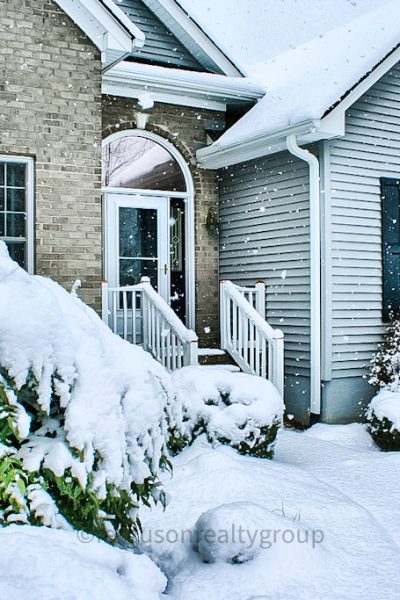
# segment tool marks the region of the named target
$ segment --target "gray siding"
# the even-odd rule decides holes
[[[378,82],[358,101],[348,111],[346,117],[346,136],[329,143],[331,189],[332,299],[332,378],[359,377],[368,373],[367,367],[385,328],[381,321],[382,298],[381,215],[380,177],[400,177],[400,69],[398,65]]]
[[[123,0],[117,4],[143,32],[146,37],[145,47],[136,52],[134,56],[146,62],[154,63],[174,67],[181,67],[198,71],[202,71],[206,70],[202,66],[191,54],[185,47],[167,28],[150,9],[145,6],[140,0]]]
[[[310,277],[309,242],[309,181],[307,165],[286,153],[237,165],[221,171],[220,196],[220,276],[236,283],[253,285],[259,278],[267,281],[267,320],[275,327],[281,328],[285,334],[285,371],[288,387],[308,401],[308,382],[310,354]]]

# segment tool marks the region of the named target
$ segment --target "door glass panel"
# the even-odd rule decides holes
[[[171,281],[171,306],[183,322],[185,322],[186,316],[185,293],[186,282],[185,271],[185,233],[184,229],[185,217],[185,206],[183,202],[179,200],[171,199],[170,220],[170,259]]]
[[[151,285],[157,290],[157,285],[158,259],[132,259],[120,258],[120,286],[133,285],[139,283],[142,277],[146,276],[150,278]]]
[[[150,257],[152,258],[157,257],[157,209],[147,209],[127,207],[120,207],[119,212],[120,244],[120,248],[119,252],[121,257]]]
[[[119,265],[120,285],[134,285],[138,283],[143,276],[149,277],[153,287],[157,290],[158,286],[158,231],[157,226],[158,211],[153,209],[126,207],[120,207],[119,212],[119,227],[120,231],[119,242]]]

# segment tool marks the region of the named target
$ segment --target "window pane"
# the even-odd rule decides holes
[[[140,209],[128,207],[120,208],[119,216],[120,228],[120,257],[157,257],[157,211],[154,209]]]
[[[127,136],[107,144],[103,151],[103,185],[110,187],[120,187],[138,189],[145,189],[169,191],[186,191],[186,186],[183,174],[179,165],[173,157],[164,147],[150,139],[139,136]]]
[[[5,235],[5,213],[3,212],[4,213],[0,213],[0,237]]]
[[[6,182],[7,186],[20,187],[25,187],[25,164],[11,163],[6,164],[7,175]]]
[[[25,189],[14,189],[12,188],[7,190],[7,211],[20,212],[25,212]]]
[[[150,260],[132,259],[120,259],[120,286],[129,285],[134,285],[140,282],[140,279],[144,276],[150,277],[151,285],[157,290],[157,271],[158,263],[157,259]]]
[[[5,193],[4,188],[0,188],[0,210],[4,210],[5,209],[4,202],[4,197]]]
[[[18,263],[21,267],[26,268],[26,251],[25,253],[26,246],[25,242],[6,242],[9,251],[10,257]]]
[[[25,237],[25,225],[26,221],[25,214],[20,214],[6,213],[6,237]]]
[[[0,163],[0,185],[4,185],[5,179],[5,165],[4,163]]]

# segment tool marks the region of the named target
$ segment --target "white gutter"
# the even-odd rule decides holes
[[[320,217],[320,176],[318,159],[308,151],[298,146],[296,135],[291,134],[286,139],[287,148],[291,154],[308,163],[309,167],[310,209],[310,288],[310,319],[311,323],[310,340],[311,345],[310,366],[311,390],[311,413],[320,414],[321,410],[321,282]]]
[[[226,146],[222,144],[220,140],[216,141],[212,145],[199,149],[196,154],[198,162],[198,167],[206,169],[217,169],[276,153],[287,149],[286,141],[287,137],[293,134],[299,137],[302,143],[310,143],[318,139],[321,122],[318,120],[308,120],[288,127],[265,134],[260,134],[244,141],[239,139],[232,144]]]

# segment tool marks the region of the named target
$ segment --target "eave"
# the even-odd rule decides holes
[[[221,145],[218,141],[207,147],[200,149],[197,153],[198,165],[205,169],[216,169],[277,153],[286,149],[286,139],[288,135],[295,134],[299,143],[303,145],[326,139],[341,137],[345,135],[345,125],[346,111],[382,77],[400,61],[400,47],[396,47],[373,68],[367,73],[333,106],[320,117],[299,123],[239,142],[233,143],[228,146]]]
[[[156,66],[133,62],[123,62],[109,70],[103,77],[103,94],[119,96],[138,99],[145,93],[150,95],[153,101],[216,110],[226,110],[227,104],[253,104],[265,94],[265,90],[260,86],[246,78],[232,77]]]
[[[216,142],[210,146],[201,149],[197,152],[198,166],[205,169],[218,169],[231,165],[251,160],[264,156],[277,153],[286,149],[286,140],[288,135],[296,135],[298,140],[303,144],[311,143],[320,138],[320,121],[316,120],[309,120],[266,135],[257,136],[249,140],[236,143],[226,148],[222,147]]]

